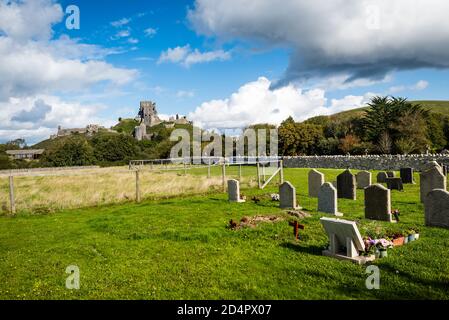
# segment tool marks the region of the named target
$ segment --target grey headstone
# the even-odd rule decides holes
[[[309,171],[308,176],[308,187],[309,197],[318,197],[318,195],[320,188],[323,184],[325,180],[324,176],[325,175],[320,172],[314,169],[313,169]]]
[[[388,178],[392,178],[395,177],[395,173],[392,171],[387,171],[386,173]]]
[[[376,220],[392,222],[390,190],[379,184],[375,184],[365,188],[365,218],[373,220]]]
[[[413,169],[414,168],[401,168],[400,171],[400,176],[404,184],[414,184]]]
[[[445,190],[439,189],[435,189],[428,193],[426,197],[424,202],[425,212],[425,222],[426,226],[436,227],[440,227],[449,228],[449,193]]]
[[[324,183],[320,188],[318,196],[318,211],[331,214],[337,216],[341,216],[344,214],[339,213],[338,210],[337,193],[337,189],[330,183]]]
[[[385,183],[387,178],[388,178],[387,173],[385,172],[379,172],[377,175],[377,183]]]
[[[287,209],[296,209],[298,208],[296,200],[296,191],[295,187],[289,182],[287,181],[282,184],[281,184],[279,188],[280,204],[280,208]]]
[[[228,191],[228,198],[230,202],[243,202],[245,201],[240,198],[240,192],[239,181],[237,180],[232,179],[227,181]]]
[[[387,178],[386,182],[387,184],[387,188],[391,190],[394,190],[403,191],[403,184],[401,178]]]
[[[338,198],[343,198],[347,199],[356,200],[356,181],[355,177],[349,170],[345,170],[344,172],[337,176],[337,186]]]
[[[372,180],[372,176],[370,172],[366,171],[361,171],[356,174],[357,188],[362,189],[363,189],[371,185]]]
[[[439,189],[446,190],[446,178],[443,174],[440,167],[433,166],[430,170],[425,171],[420,174],[420,199],[423,204],[428,193],[435,189]]]
[[[422,169],[421,172],[424,172],[429,170],[435,167],[438,168],[443,174],[443,170],[439,163],[435,161],[431,161],[427,163],[426,163]]]

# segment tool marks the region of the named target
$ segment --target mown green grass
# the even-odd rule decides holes
[[[316,212],[317,201],[307,197],[307,169],[285,169],[285,178],[296,186],[299,204],[313,216],[301,221],[306,227],[299,242],[294,241],[288,218],[267,195],[278,190],[274,182],[267,190],[243,189],[243,193],[249,197],[259,194],[262,203],[229,204],[226,194],[219,193],[160,200],[148,200],[138,204],[124,204],[65,211],[49,215],[35,216],[22,214],[12,218],[0,217],[0,298],[5,299],[449,299],[449,230],[424,227],[423,207],[419,202],[419,185],[405,185],[405,192],[392,191],[392,207],[401,209],[401,223],[393,225],[363,219],[363,191],[359,190],[357,201],[339,200],[340,211],[349,219],[359,221],[362,234],[377,227],[403,229],[415,226],[420,227],[421,239],[402,247],[389,250],[389,257],[376,262],[381,271],[380,290],[367,290],[365,286],[366,267],[322,256],[321,252],[328,242],[319,220],[324,214]],[[286,220],[275,224],[265,223],[256,228],[233,231],[227,228],[229,220],[259,214],[277,214],[286,216]],[[65,268],[70,265],[78,265],[81,273],[81,290],[66,290],[65,285]],[[340,170],[322,170],[328,181],[333,181]],[[246,176],[256,173],[254,166],[242,170]],[[237,167],[227,169],[229,177],[237,176]],[[220,175],[220,168],[214,168],[212,174]],[[190,174],[206,174],[197,169]]]

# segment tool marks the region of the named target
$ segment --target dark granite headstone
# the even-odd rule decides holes
[[[379,172],[377,175],[377,183],[385,183],[388,176],[387,176],[386,172]]]
[[[337,186],[338,198],[343,198],[347,199],[356,200],[356,179],[354,175],[349,171],[351,170],[345,170],[344,172],[337,176]]]
[[[400,176],[402,180],[402,183],[407,184],[414,184],[414,180],[413,173],[414,172],[413,168],[401,168],[400,171]]]
[[[368,187],[364,189],[365,195],[365,218],[373,220],[376,220],[392,222],[390,190],[379,184],[375,184]]]
[[[392,190],[396,190],[403,191],[403,183],[401,179],[402,178],[388,178],[386,179],[387,187],[388,189]]]

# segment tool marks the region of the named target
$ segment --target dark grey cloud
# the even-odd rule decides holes
[[[45,120],[47,114],[51,112],[52,108],[50,105],[46,104],[43,100],[40,99],[36,101],[35,102],[33,106],[30,111],[23,110],[12,117],[11,120],[17,122],[22,122],[39,123]]]
[[[293,81],[306,81],[311,79],[338,76],[343,85],[363,79],[374,81],[383,80],[389,73],[400,70],[410,70],[422,68],[449,68],[449,21],[446,17],[449,7],[449,1],[441,0],[300,0],[274,0],[252,1],[248,4],[240,0],[196,0],[194,7],[188,13],[188,18],[195,30],[200,34],[231,42],[236,40],[249,42],[266,48],[282,46],[290,49],[290,61],[283,77],[273,87],[283,86]]]

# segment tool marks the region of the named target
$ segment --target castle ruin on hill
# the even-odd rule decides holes
[[[162,123],[168,128],[174,127],[174,125],[179,124],[187,124],[191,123],[185,116],[181,117],[178,114],[174,117],[170,117],[168,121],[161,120],[158,115],[155,102],[150,101],[141,101],[137,119],[141,123],[135,127],[133,135],[138,141],[145,140],[151,140],[152,134],[147,134],[147,127],[152,127],[158,125]]]
[[[102,130],[104,131],[111,132],[116,132],[112,130],[96,124],[91,124],[89,125],[88,125],[84,128],[71,128],[63,129],[62,126],[58,126],[58,130],[56,134],[50,136],[50,139],[55,139],[59,137],[64,137],[69,136],[75,134],[84,134],[88,136],[92,136]]]

